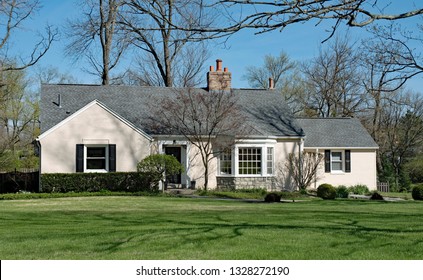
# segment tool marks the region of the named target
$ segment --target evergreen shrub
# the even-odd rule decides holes
[[[317,189],[317,196],[323,199],[335,199],[336,197],[336,188],[329,184],[321,184]]]
[[[412,196],[414,200],[423,200],[423,184],[419,185],[418,185],[414,187],[413,186],[412,192]]]
[[[158,192],[158,186],[149,184],[151,180],[148,176],[135,172],[117,172],[115,173],[70,173],[66,174],[62,173],[48,174],[41,174],[41,191],[47,193],[85,192],[90,192],[109,191],[116,192],[120,191],[129,192]]]

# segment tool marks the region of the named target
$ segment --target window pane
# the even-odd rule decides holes
[[[89,170],[102,170],[106,169],[106,147],[87,147],[86,165],[86,169]]]
[[[332,170],[341,171],[342,169],[342,162],[332,162]]]
[[[224,151],[220,156],[220,174],[232,174],[232,155],[231,151]]]
[[[273,173],[273,148],[269,147],[267,149],[267,173],[268,175],[272,175]]]
[[[100,157],[104,158],[106,156],[106,152],[105,147],[87,147],[87,156],[88,158],[95,157]]]
[[[250,174],[252,175],[257,174],[261,174],[261,148],[239,148],[238,152],[239,154],[239,171],[238,169],[239,174]]]
[[[106,169],[105,159],[87,159],[87,169]]]
[[[342,159],[342,152],[332,152],[332,160],[335,161],[341,161]]]

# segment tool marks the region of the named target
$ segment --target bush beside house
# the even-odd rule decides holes
[[[154,192],[158,190],[157,185],[151,184],[151,178],[136,172],[118,172],[116,173],[69,173],[41,174],[41,191],[47,193],[85,192],[112,191],[139,192],[137,191]]]
[[[317,189],[317,196],[323,199],[335,199],[336,197],[336,188],[329,184],[321,184]]]

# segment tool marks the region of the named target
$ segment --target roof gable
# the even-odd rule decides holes
[[[95,99],[78,110],[74,113],[65,118],[47,130],[42,133],[36,140],[41,140],[57,129],[65,125],[69,122],[76,118],[84,112],[88,110],[94,106],[98,106],[110,114],[124,124],[144,137],[151,141],[152,137],[115,112],[99,101]],[[68,114],[69,110],[65,113]]]

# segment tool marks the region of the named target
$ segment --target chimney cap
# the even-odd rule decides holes
[[[217,59],[216,62],[216,71],[222,71],[222,60],[221,59]]]

